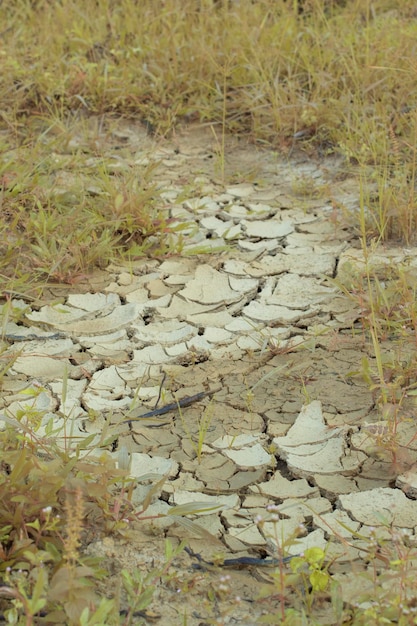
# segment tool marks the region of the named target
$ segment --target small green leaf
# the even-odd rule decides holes
[[[36,582],[32,593],[32,597],[30,601],[31,609],[33,614],[38,613],[46,604],[46,597],[44,597],[47,583],[47,573],[45,569],[41,567],[36,569]]]
[[[314,591],[324,591],[327,587],[329,580],[329,576],[327,572],[315,570],[309,577],[311,585]]]
[[[26,523],[26,526],[29,527],[34,528],[34,529],[39,531],[40,529],[40,524],[39,519],[36,519],[32,522],[30,522]]]
[[[323,563],[325,555],[324,551],[320,548],[316,547],[312,547],[307,549],[304,554],[305,560],[312,566],[316,566]]]

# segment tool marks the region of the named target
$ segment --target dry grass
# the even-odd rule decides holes
[[[140,119],[152,134],[169,134],[180,122],[220,123],[223,133],[218,145],[224,149],[224,132],[249,135],[255,140],[288,152],[295,144],[318,155],[342,151],[349,164],[356,163],[375,192],[366,199],[371,209],[370,232],[382,239],[413,241],[416,226],[414,199],[416,126],[415,41],[417,29],[414,2],[379,0],[326,1],[259,0],[255,2],[200,0],[142,0],[139,4],[128,0],[81,3],[77,0],[47,1],[16,0],[0,4],[0,23],[6,26],[0,34],[2,66],[0,109],[2,119],[0,172],[2,185],[3,242],[1,272],[28,281],[27,267],[44,279],[70,280],[94,266],[106,264],[113,255],[147,253],[147,235],[166,230],[167,224],[156,206],[158,199],[152,188],[152,177],[140,172],[146,183],[139,190],[129,180],[123,180],[113,195],[90,198],[88,188],[106,185],[100,167],[86,167],[87,154],[71,145],[71,131],[89,116],[115,115]],[[73,193],[53,194],[58,173],[64,166],[72,170],[76,179],[85,181]],[[68,232],[67,213],[79,227]],[[102,156],[91,141],[89,155]],[[114,188],[114,174],[107,188]]]

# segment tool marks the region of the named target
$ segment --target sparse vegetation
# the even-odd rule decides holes
[[[110,151],[112,121],[115,117],[138,121],[154,137],[171,135],[181,123],[211,124],[217,147],[220,178],[225,181],[226,135],[231,132],[289,155],[298,148],[318,157],[335,153],[345,156],[346,168],[357,173],[361,196],[361,214],[349,217],[362,241],[363,271],[352,265],[339,287],[359,305],[364,337],[372,346],[374,358],[363,361],[352,375],[361,375],[373,390],[383,426],[369,433],[378,452],[399,463],[399,426],[412,415],[417,394],[416,345],[417,336],[416,275],[410,263],[374,266],[372,258],[377,244],[415,245],[417,214],[415,195],[417,130],[417,13],[415,0],[108,0],[83,2],[79,0],[10,0],[0,3],[0,292],[7,303],[16,291],[39,299],[48,281],[71,284],[115,259],[132,259],[151,253],[157,256],[181,250],[180,228],[169,221],[154,164],[127,164]],[[66,624],[83,626],[144,623],[159,579],[169,580],[171,564],[180,551],[167,545],[164,565],[146,574],[123,571],[120,576],[125,602],[103,591],[109,572],[82,551],[91,533],[128,535],[129,521],[141,522],[145,508],[132,504],[129,474],[104,453],[100,459],[84,456],[90,439],[66,451],[56,444],[53,430],[45,438],[36,433],[43,415],[34,410],[14,420],[3,415],[0,460],[1,613],[8,624]],[[369,538],[370,551],[383,557],[387,572],[373,576],[368,592],[345,612],[324,551],[309,551],[292,564],[292,573],[276,572],[266,593],[280,597],[280,614],[268,615],[266,624],[320,624],[314,613],[324,593],[331,597],[334,624],[415,624],[415,550],[407,537],[392,533],[382,545],[376,537]],[[198,441],[190,440],[199,458],[212,413],[205,413],[200,423]],[[321,190],[306,178],[293,181],[300,195],[320,196]],[[301,610],[287,605],[287,592],[303,586]],[[212,592],[212,601],[228,595],[227,580]],[[0,386],[12,362],[0,361]],[[5,306],[2,317],[22,314]]]

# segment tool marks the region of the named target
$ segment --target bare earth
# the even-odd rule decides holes
[[[127,449],[138,485],[133,495],[139,506],[154,481],[139,479],[147,473],[167,477],[143,517],[167,512],[172,506],[204,501],[221,508],[191,517],[198,527],[185,526],[171,516],[134,523],[125,537],[89,537],[88,553],[103,556],[116,585],[121,568],[148,570],[164,566],[164,539],[183,540],[204,558],[300,554],[312,545],[325,549],[334,578],[342,583],[345,602],[356,601],[368,584],[369,551],[366,539],[375,527],[382,537],[389,527],[406,529],[414,543],[417,512],[413,486],[417,447],[406,411],[399,427],[400,450],[395,464],[385,445],[390,430],[360,373],[363,356],[373,365],[372,351],[365,339],[356,305],[337,288],[362,267],[360,249],[347,214],[358,207],[358,186],[340,158],[328,157],[317,160],[296,152],[286,156],[235,139],[228,139],[224,171],[216,140],[210,129],[184,130],[172,139],[156,141],[139,125],[108,120],[101,135],[92,123],[91,131],[109,163],[117,162],[121,173],[155,161],[155,182],[163,189],[168,215],[183,229],[169,236],[172,244],[182,237],[182,254],[136,261],[129,267],[113,266],[72,287],[51,286],[44,302],[25,313],[25,325],[6,328],[11,353],[17,346],[23,350],[4,384],[3,406],[12,417],[30,398],[22,391],[37,381],[46,388],[41,400],[46,422],[53,416],[59,428],[63,412],[74,421],[78,438],[97,432],[97,445],[104,426],[114,439],[111,456]],[[254,624],[264,614],[280,615],[279,586],[272,567],[195,569],[197,561],[184,552],[175,560],[171,580],[160,585],[145,621],[163,625]],[[205,391],[208,395],[184,409],[126,424],[127,418],[153,410],[165,374],[159,406]],[[326,593],[312,612],[323,625],[335,620]],[[410,251],[390,249],[374,262],[384,264],[388,258],[416,263]],[[286,606],[302,607],[305,599],[297,587],[285,599]],[[63,170],[58,181],[61,191],[82,183]],[[70,373],[66,404],[60,404],[64,371]],[[72,140],[79,147],[92,138],[81,134]],[[47,306],[61,296],[66,306]],[[275,523],[266,506],[275,505]]]

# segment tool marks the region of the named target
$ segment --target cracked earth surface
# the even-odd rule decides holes
[[[28,405],[42,413],[44,434],[51,419],[58,439],[71,429],[78,439],[94,434],[97,447],[103,443],[102,432],[115,441],[107,453],[119,459],[127,450],[137,485],[133,497],[139,504],[151,487],[144,474],[168,478],[155,494],[146,515],[165,513],[174,505],[205,502],[221,508],[192,517],[196,523],[211,534],[213,542],[192,535],[172,517],[140,523],[128,541],[109,537],[92,543],[88,550],[106,557],[116,572],[122,567],[146,569],[163,561],[163,537],[188,538],[193,549],[209,559],[219,552],[227,556],[276,554],[284,541],[286,554],[297,554],[314,545],[326,550],[347,601],[355,597],[357,572],[367,569],[367,538],[377,526],[383,535],[386,524],[407,530],[414,541],[417,515],[412,467],[417,455],[411,424],[404,422],[400,435],[407,450],[408,472],[397,472],[388,458],[375,453],[375,423],[382,427],[369,387],[356,375],[362,356],[372,359],[365,347],[356,308],[334,285],[346,266],[360,262],[360,251],[338,208],[355,209],[359,201],[356,182],[343,174],[343,163],[329,157],[319,163],[301,155],[284,159],[275,153],[231,140],[227,152],[227,178],[237,182],[223,184],[216,173],[216,151],[207,132],[184,132],[173,141],[155,143],[141,128],[121,122],[106,137],[108,159],[127,169],[142,163],[156,162],[155,176],[170,218],[184,229],[168,237],[183,238],[182,254],[161,259],[138,260],[128,267],[112,266],[89,277],[81,286],[49,288],[49,301],[32,304],[16,297],[13,304],[23,312],[18,324],[3,318],[5,356],[17,357],[4,380],[2,396],[3,413],[10,419]],[[262,587],[270,581],[266,568],[230,572],[228,606],[220,598],[215,609],[201,598],[224,572],[195,572],[188,556],[183,553],[176,562],[178,575],[174,586],[158,589],[160,623],[181,624],[186,610],[190,625],[221,617],[227,623],[251,624],[272,606],[256,600]],[[207,391],[199,401],[181,409],[141,419],[140,415],[152,410],[161,392],[160,406]],[[199,194],[184,198],[184,188],[199,187]],[[275,523],[265,508],[275,504]],[[64,376],[68,375],[65,402],[62,398]],[[188,581],[186,595],[176,591]],[[233,596],[243,599],[231,606]]]

